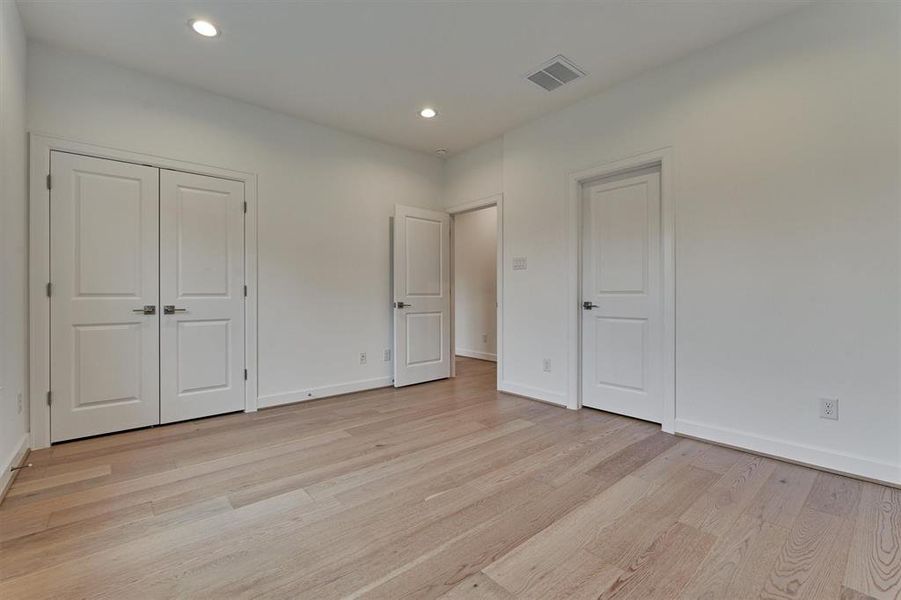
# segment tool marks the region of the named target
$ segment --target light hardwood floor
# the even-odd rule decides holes
[[[574,412],[494,392],[494,364],[462,359],[457,379],[396,390],[386,389],[247,414],[232,415],[60,445],[31,455],[34,467],[21,473],[0,509],[0,598],[386,598],[781,598],[901,598],[901,491],[668,435],[648,423],[589,410]]]

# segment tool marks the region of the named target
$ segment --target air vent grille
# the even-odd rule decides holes
[[[570,82],[585,76],[587,74],[564,56],[558,55],[537,69],[527,75],[526,78],[547,91],[552,91]]]

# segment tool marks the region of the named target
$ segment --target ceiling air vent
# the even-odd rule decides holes
[[[586,73],[562,55],[558,55],[534,71],[526,76],[526,78],[547,91],[551,91],[579,78],[584,77]]]

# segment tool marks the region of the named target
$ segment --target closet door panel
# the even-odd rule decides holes
[[[159,423],[159,237],[159,206],[158,169],[149,167],[59,152],[51,153],[52,188],[50,194],[51,244],[51,442],[61,441],[151,425]]]
[[[164,308],[161,320],[161,421],[165,423],[242,410],[244,406],[244,188],[240,182],[173,171],[163,170],[161,174],[161,254],[161,302]]]

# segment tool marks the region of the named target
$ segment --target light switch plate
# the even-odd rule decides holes
[[[513,257],[513,270],[527,270],[527,257]]]

